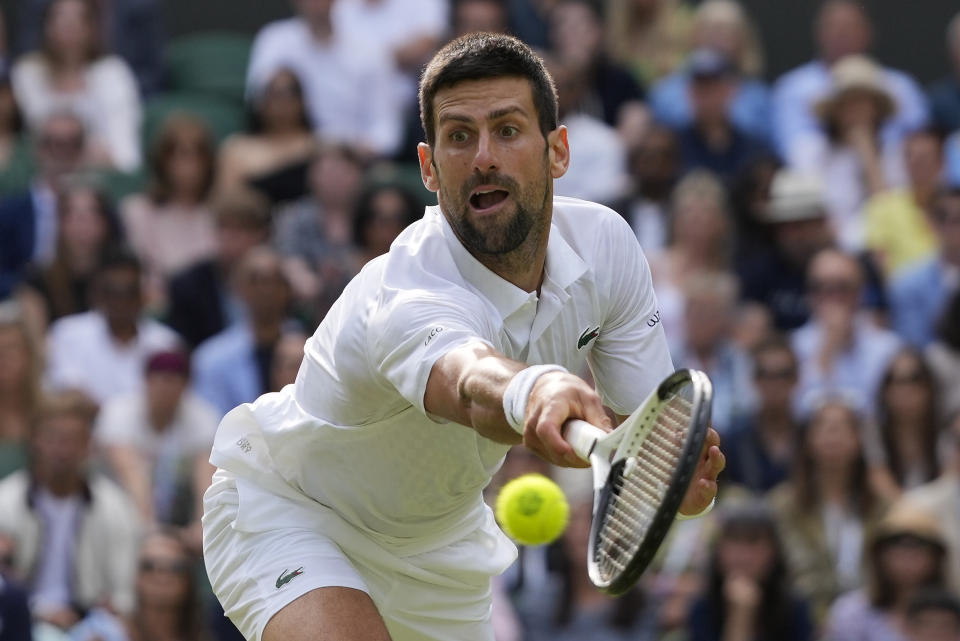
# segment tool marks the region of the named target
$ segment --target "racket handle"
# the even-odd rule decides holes
[[[565,423],[564,438],[573,448],[579,457],[587,461],[595,446],[599,438],[605,435],[607,432],[585,421],[577,419],[571,419]]]

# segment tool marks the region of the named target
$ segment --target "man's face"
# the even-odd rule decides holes
[[[733,78],[727,76],[717,76],[692,80],[690,93],[694,114],[696,121],[710,123],[721,122],[727,119],[728,106],[734,90]]]
[[[526,79],[509,77],[462,82],[438,91],[434,99],[436,137],[434,147],[420,144],[419,151],[422,177],[427,188],[437,192],[442,211],[465,247],[475,255],[500,256],[536,241],[548,231],[552,208],[553,179],[565,174],[569,158],[565,127],[549,133],[546,141],[540,130],[530,84]]]
[[[83,420],[78,417],[64,415],[51,417],[40,423],[37,427],[34,440],[35,463],[38,474],[42,479],[56,482],[62,480],[73,479],[81,475],[87,460],[90,426]]]
[[[329,18],[330,13],[334,0],[293,0],[295,11],[305,20],[309,23],[317,21],[323,21]]]
[[[508,27],[506,14],[502,5],[494,0],[466,0],[455,5],[455,30],[457,35],[462,35],[479,32],[505,33]]]
[[[870,48],[871,32],[870,25],[861,9],[848,2],[827,5],[818,19],[816,36],[821,57],[831,63],[836,61],[843,57],[848,55],[865,53]]]
[[[754,382],[762,405],[766,407],[789,408],[791,402],[792,394],[797,382],[796,364],[793,355],[786,349],[773,348],[764,350],[757,355],[754,364]]]
[[[934,185],[938,181],[942,168],[942,150],[938,139],[928,134],[919,133],[908,138],[904,150],[905,163],[910,182],[915,185]]]
[[[811,298],[811,305],[817,317],[836,313],[840,310],[844,311],[847,318],[859,307],[862,284],[860,272],[854,259],[834,251],[826,251],[817,255],[811,264],[808,279],[808,288]]]
[[[123,325],[133,324],[137,322],[141,310],[142,300],[142,295],[139,272],[135,269],[124,267],[118,267],[102,272],[98,284],[98,292],[100,307],[110,324]]]
[[[173,413],[179,405],[187,384],[187,378],[180,373],[165,371],[153,371],[146,376],[146,394],[148,405],[151,409],[164,413]]]
[[[85,144],[85,136],[82,123],[75,118],[64,116],[56,116],[43,123],[37,139],[37,156],[42,171],[48,178],[55,178],[78,169],[82,161]]]

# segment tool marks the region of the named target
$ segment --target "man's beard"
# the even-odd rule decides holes
[[[492,256],[499,256],[511,253],[520,247],[527,239],[531,231],[539,220],[543,219],[550,198],[549,177],[542,184],[542,196],[539,203],[533,202],[536,197],[529,192],[537,193],[540,184],[532,184],[527,192],[522,191],[519,184],[511,178],[495,173],[489,174],[476,174],[467,181],[461,190],[459,198],[453,200],[445,188],[441,190],[444,200],[452,209],[448,219],[462,243],[471,253]],[[484,231],[470,219],[470,195],[473,189],[481,185],[490,185],[504,188],[512,199],[515,207],[513,214],[505,223],[496,226],[488,225]]]

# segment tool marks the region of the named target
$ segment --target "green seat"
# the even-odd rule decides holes
[[[217,145],[228,135],[244,129],[246,116],[242,104],[202,94],[166,93],[151,98],[145,105],[142,133],[143,148],[149,151],[162,126],[171,115],[178,113],[185,113],[195,116],[206,123]]]
[[[239,33],[214,31],[182,36],[167,44],[166,59],[170,89],[177,92],[204,93],[234,101],[243,101],[247,67],[253,38]]]

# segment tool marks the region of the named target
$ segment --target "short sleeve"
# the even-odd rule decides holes
[[[496,332],[488,319],[489,313],[477,297],[465,289],[452,287],[442,291],[419,289],[406,290],[398,293],[374,315],[368,327],[369,358],[371,367],[388,381],[413,406],[425,413],[424,395],[428,378],[435,362],[449,351],[472,342],[482,342],[495,348]]]
[[[608,310],[598,338],[589,358],[590,367],[605,404],[619,414],[630,414],[664,378],[674,371],[647,260],[627,223],[618,217],[611,219],[611,228],[599,241],[607,245],[596,254],[604,257],[604,264],[598,267],[597,279],[608,278],[606,298]]]

